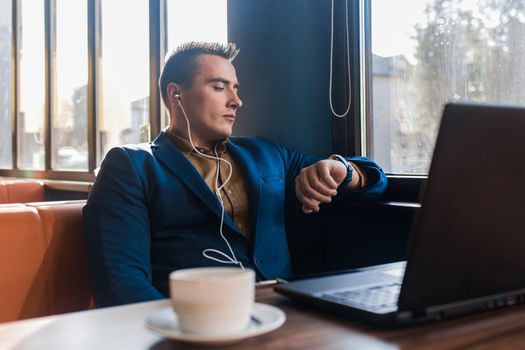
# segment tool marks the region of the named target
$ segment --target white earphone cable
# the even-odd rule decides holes
[[[219,157],[217,150],[217,143],[215,144],[214,149],[215,157],[213,156],[207,155],[199,151],[195,146],[192,139],[189,119],[178,97],[176,99],[182,111],[186,121],[189,140],[194,151],[201,156],[207,158],[216,160],[215,189],[215,193],[221,205],[221,218],[219,230],[220,235],[226,244],[232,256],[230,256],[219,250],[211,248],[204,249],[202,252],[203,256],[211,260],[221,263],[238,265],[245,271],[243,264],[239,261],[237,259],[230,244],[224,235],[223,230],[225,210],[223,201],[221,191],[231,178],[233,170],[232,164],[228,161]],[[219,187],[220,165],[220,161],[224,161],[229,167],[229,173],[225,181]],[[223,256],[226,260],[212,256],[210,253],[214,253]]]

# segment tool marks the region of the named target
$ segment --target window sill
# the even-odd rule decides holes
[[[92,182],[71,181],[57,180],[44,180],[44,183],[47,188],[51,190],[64,191],[78,192],[89,193],[93,184]]]

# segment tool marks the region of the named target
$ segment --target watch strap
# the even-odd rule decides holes
[[[351,164],[342,156],[338,154],[333,154],[327,159],[335,160],[340,162],[344,164],[347,170],[347,173],[345,179],[339,184],[338,189],[340,188],[345,189],[347,186],[352,180],[353,172],[353,168]]]

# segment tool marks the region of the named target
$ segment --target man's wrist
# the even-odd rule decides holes
[[[335,160],[340,162],[346,167],[347,171],[346,177],[343,180],[339,185],[338,188],[340,188],[345,189],[352,180],[353,176],[353,168],[352,166],[345,158],[338,154],[332,154],[332,155],[328,157],[328,159]]]
[[[366,185],[366,177],[365,177],[363,172],[356,164],[352,163],[351,163],[353,167],[355,172],[358,176],[358,181],[356,187],[356,189],[361,189],[365,187]]]

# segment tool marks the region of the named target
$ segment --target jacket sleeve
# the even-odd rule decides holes
[[[361,189],[352,191],[346,191],[342,193],[343,197],[350,199],[371,201],[380,199],[387,187],[388,181],[381,167],[372,160],[366,157],[346,157],[347,160],[357,165],[364,174],[366,179],[365,187]]]
[[[164,298],[153,286],[151,282],[152,274],[150,255],[150,227],[146,195],[145,182],[141,180],[128,151],[123,148],[114,148],[106,156],[83,211],[85,236],[88,262],[94,284],[97,302],[98,306],[109,306]]]
[[[380,199],[387,186],[387,179],[381,167],[372,160],[366,157],[347,157],[346,159],[356,164],[365,175],[366,179],[366,186],[361,189],[353,191],[347,191],[341,192],[337,195],[349,200],[364,201],[371,201]],[[323,158],[308,156],[296,151],[292,151],[282,146],[276,146],[280,147],[280,151],[286,167],[286,178],[287,192],[289,196],[295,196],[295,178],[299,173],[302,168],[312,165]]]

